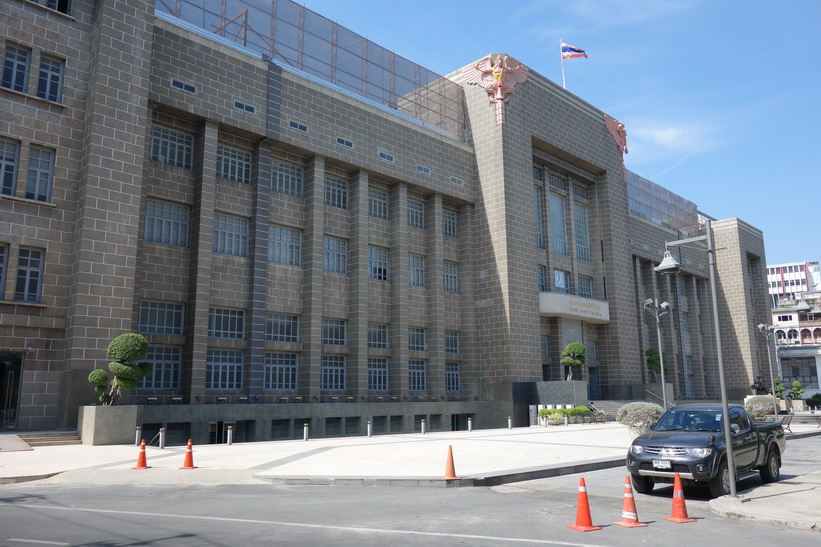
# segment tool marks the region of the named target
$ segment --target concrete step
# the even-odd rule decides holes
[[[46,446],[78,445],[83,444],[77,431],[62,431],[60,432],[47,432],[19,433],[17,436],[31,447]]]

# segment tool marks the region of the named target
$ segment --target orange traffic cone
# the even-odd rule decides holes
[[[675,474],[672,510],[672,515],[669,517],[664,517],[665,520],[682,523],[696,522],[696,520],[688,517],[683,490],[679,473]]]
[[[445,480],[458,480],[461,478],[457,476],[456,477],[454,464],[452,451],[452,447],[449,445],[446,465],[446,469],[445,474],[442,478]]]
[[[146,451],[145,442],[144,438],[141,442],[140,449],[136,466],[132,469],[146,469],[150,467],[147,466]]]
[[[580,480],[576,518],[575,524],[568,526],[568,528],[584,532],[590,531],[601,530],[601,527],[593,526],[590,512],[585,482],[583,476]]]
[[[197,468],[193,465],[193,460],[192,441],[190,438],[188,441],[185,458],[184,461],[184,465],[179,469],[193,469]]]
[[[614,524],[625,527],[644,527],[649,525],[638,522],[637,512],[632,487],[629,474],[625,479],[624,498],[622,514],[622,519],[618,522],[614,522]]]

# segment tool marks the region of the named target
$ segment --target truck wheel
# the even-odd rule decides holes
[[[636,492],[643,494],[650,494],[654,487],[654,480],[650,477],[646,477],[634,474],[631,473],[631,480],[633,488]]]
[[[770,483],[778,481],[780,477],[780,464],[781,466],[780,458],[776,451],[771,450],[768,454],[766,464],[759,470],[762,482],[766,483]]]
[[[709,482],[709,488],[711,497],[715,498],[727,495],[730,493],[730,476],[728,466],[726,461],[722,461],[719,466],[718,473]]]

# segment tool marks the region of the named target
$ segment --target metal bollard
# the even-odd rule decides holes
[[[421,433],[424,434],[426,433],[426,422],[423,418],[421,421]]]
[[[229,446],[233,444],[233,436],[234,430],[233,426],[227,426],[227,443]]]
[[[136,427],[135,438],[135,446],[139,446],[140,445],[142,429],[142,426],[138,426]]]
[[[305,442],[309,439],[309,425],[308,423],[304,423],[303,430],[303,438]]]
[[[565,426],[569,425],[568,416],[564,416],[564,422]]]
[[[468,430],[470,432],[472,432],[473,426],[472,422],[472,418],[469,417],[467,420]]]
[[[509,415],[508,418],[508,429],[512,429],[512,419]]]
[[[160,428],[159,433],[159,448],[164,450],[165,446],[166,436],[166,432],[165,428]]]
[[[372,437],[372,424],[371,420],[367,420],[367,435],[368,437]]]

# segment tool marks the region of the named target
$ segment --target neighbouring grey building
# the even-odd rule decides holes
[[[529,405],[655,397],[644,351],[657,346],[655,322],[641,307],[647,297],[669,302],[673,311],[662,319],[662,345],[670,393],[677,399],[719,398],[717,358],[706,252],[701,243],[671,247],[684,269],[674,276],[655,274],[667,242],[702,235],[704,216],[694,204],[623,168],[624,131],[615,119],[502,53],[476,60],[446,76],[437,75],[288,0],[233,2],[224,11],[204,0],[6,0],[0,4],[0,53],[4,60],[0,93],[0,400],[6,430],[75,429],[80,407],[97,401],[87,374],[107,364],[106,348],[113,337],[132,330],[148,337],[154,374],[126,394],[146,432],[166,426],[173,440],[219,441],[229,423],[240,441],[301,437],[305,422],[316,435],[358,435],[370,424],[374,433],[432,430],[497,427],[529,424]],[[711,222],[716,244],[719,311],[729,396],[738,401],[767,366],[766,341],[755,330],[769,315],[762,231],[736,218]],[[566,344],[584,342],[588,360],[569,383],[560,358]]]

